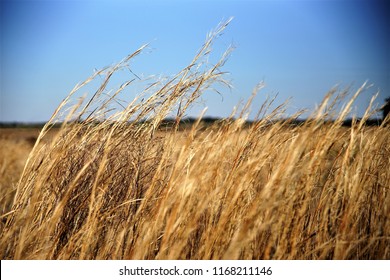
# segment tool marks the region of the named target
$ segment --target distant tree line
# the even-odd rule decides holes
[[[383,121],[389,114],[390,110],[390,97],[389,97],[385,99],[385,103],[382,108],[383,117]]]
[[[45,123],[34,123],[4,122],[0,122],[0,128],[42,128]],[[390,111],[390,97],[385,98],[385,103],[380,109],[383,115],[382,121],[389,115]],[[219,118],[209,117],[204,117],[202,120],[203,124],[210,125],[217,122],[221,122],[224,120]],[[183,127],[193,124],[198,119],[189,117],[180,121],[180,126]],[[161,125],[163,127],[172,127],[176,121],[174,119],[170,119],[168,118],[163,121]],[[370,119],[366,121],[366,125],[380,125],[381,121],[380,119]],[[300,125],[302,124],[307,120],[290,120],[290,124]],[[351,126],[353,120],[349,119],[343,122],[343,126]],[[58,123],[53,126],[56,127],[60,127],[62,123]],[[247,121],[248,126],[253,121]]]

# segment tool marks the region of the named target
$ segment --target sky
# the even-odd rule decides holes
[[[206,116],[219,117],[228,117],[235,106],[248,99],[254,87],[263,80],[266,86],[259,93],[252,106],[253,113],[259,109],[268,96],[276,96],[278,105],[291,97],[287,114],[291,114],[303,108],[313,110],[331,88],[338,85],[340,90],[349,87],[352,93],[367,80],[372,86],[361,94],[354,106],[354,113],[360,117],[367,107],[372,96],[379,91],[376,106],[382,105],[386,97],[390,96],[390,8],[387,0],[295,0],[273,1],[238,0],[194,1],[185,0],[141,1],[124,1],[114,0],[86,1],[0,0],[0,122],[43,122],[48,120],[56,108],[76,84],[86,79],[96,70],[114,64],[144,44],[149,42],[149,48],[130,65],[132,71],[139,76],[171,76],[187,65],[202,45],[208,33],[222,21],[234,16],[233,21],[215,43],[212,55],[217,58],[232,44],[235,49],[222,69],[228,72],[227,78],[232,85],[232,89],[224,88],[221,96],[212,92],[206,93],[199,105],[189,110],[189,116],[196,116],[207,106]],[[133,78],[130,72],[121,82]]]

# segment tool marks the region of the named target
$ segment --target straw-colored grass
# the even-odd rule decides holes
[[[364,122],[370,115],[370,107],[362,121],[347,128],[341,125],[359,91],[338,115],[332,115],[341,95],[330,92],[310,119],[301,125],[294,125],[290,120],[281,120],[282,106],[269,113],[271,101],[260,108],[257,121],[247,126],[244,116],[248,113],[251,100],[236,116],[207,127],[200,121],[185,131],[179,131],[179,121],[193,102],[206,90],[218,82],[225,83],[221,70],[227,55],[214,65],[205,63],[213,41],[227,25],[223,24],[212,33],[192,62],[174,77],[166,81],[150,84],[134,101],[124,105],[119,99],[119,95],[131,82],[127,82],[110,96],[104,94],[111,76],[128,65],[131,59],[143,50],[138,50],[117,65],[97,73],[85,82],[77,86],[63,102],[42,131],[20,177],[13,205],[1,207],[3,224],[0,239],[1,259],[390,259],[389,191],[390,183],[390,131],[385,122],[376,127],[365,126]],[[82,99],[69,110],[66,105],[80,88],[102,74],[106,75],[101,85],[90,99]],[[160,129],[162,120],[173,113],[176,117],[176,125],[164,132]],[[62,127],[51,141],[43,141],[52,124],[62,121]],[[121,110],[113,109],[117,101]],[[8,191],[1,189],[1,197]],[[336,117],[335,121],[327,122],[332,117]]]

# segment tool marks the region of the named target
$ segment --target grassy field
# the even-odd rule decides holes
[[[131,82],[125,83],[110,96],[103,94],[112,75],[124,67],[141,49],[130,55],[117,65],[98,73],[76,87],[60,105],[40,134],[1,130],[0,171],[1,232],[0,239],[0,254],[2,259],[390,259],[390,194],[390,131],[385,120],[381,126],[370,127],[363,125],[370,115],[370,107],[361,122],[352,122],[351,127],[343,127],[342,123],[359,92],[346,99],[344,95],[330,92],[316,112],[305,122],[297,125],[293,122],[300,113],[288,120],[281,120],[284,105],[270,111],[271,101],[264,102],[256,121],[248,125],[245,121],[252,99],[230,118],[207,126],[200,121],[183,130],[179,124],[186,111],[205,91],[216,83],[224,83],[222,67],[227,56],[211,66],[205,62],[213,41],[223,29],[223,24],[208,39],[191,64],[171,79],[151,84],[134,102],[119,106],[121,110],[112,110],[111,104],[118,104],[121,91]],[[102,74],[106,76],[92,97],[78,100],[71,108],[67,104],[79,89]],[[162,121],[174,112],[177,121],[168,128],[162,128]],[[344,110],[335,113],[336,105],[345,100]],[[53,130],[52,125],[61,122],[61,127]]]

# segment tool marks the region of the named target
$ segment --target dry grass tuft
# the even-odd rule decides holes
[[[334,122],[326,122],[342,96],[329,92],[321,106],[309,121],[299,125],[280,118],[283,106],[269,113],[270,100],[259,111],[260,118],[247,127],[244,117],[250,108],[251,99],[238,116],[205,128],[199,120],[189,130],[179,131],[178,125],[185,112],[206,89],[219,82],[225,84],[221,70],[228,52],[214,66],[206,63],[213,41],[226,27],[228,21],[214,31],[191,63],[170,80],[150,84],[134,101],[124,105],[119,100],[120,93],[134,81],[126,82],[108,98],[105,94],[107,84],[117,71],[126,67],[132,58],[142,52],[142,48],[130,55],[117,65],[99,72],[75,88],[59,107],[38,138],[20,177],[13,205],[4,187],[1,191],[1,214],[5,222],[2,226],[0,240],[0,252],[2,259],[390,259],[389,189],[390,185],[390,132],[385,122],[379,127],[366,127],[363,122],[371,115],[369,110],[361,123],[354,122],[350,128],[343,127],[342,123],[358,93],[354,96]],[[77,91],[98,76],[104,74],[103,82],[90,99],[82,99],[69,110],[66,105]],[[176,125],[166,133],[159,130],[162,120],[172,113],[176,112]],[[51,141],[44,141],[52,126],[60,120],[63,126]],[[122,110],[112,109],[118,101]]]

